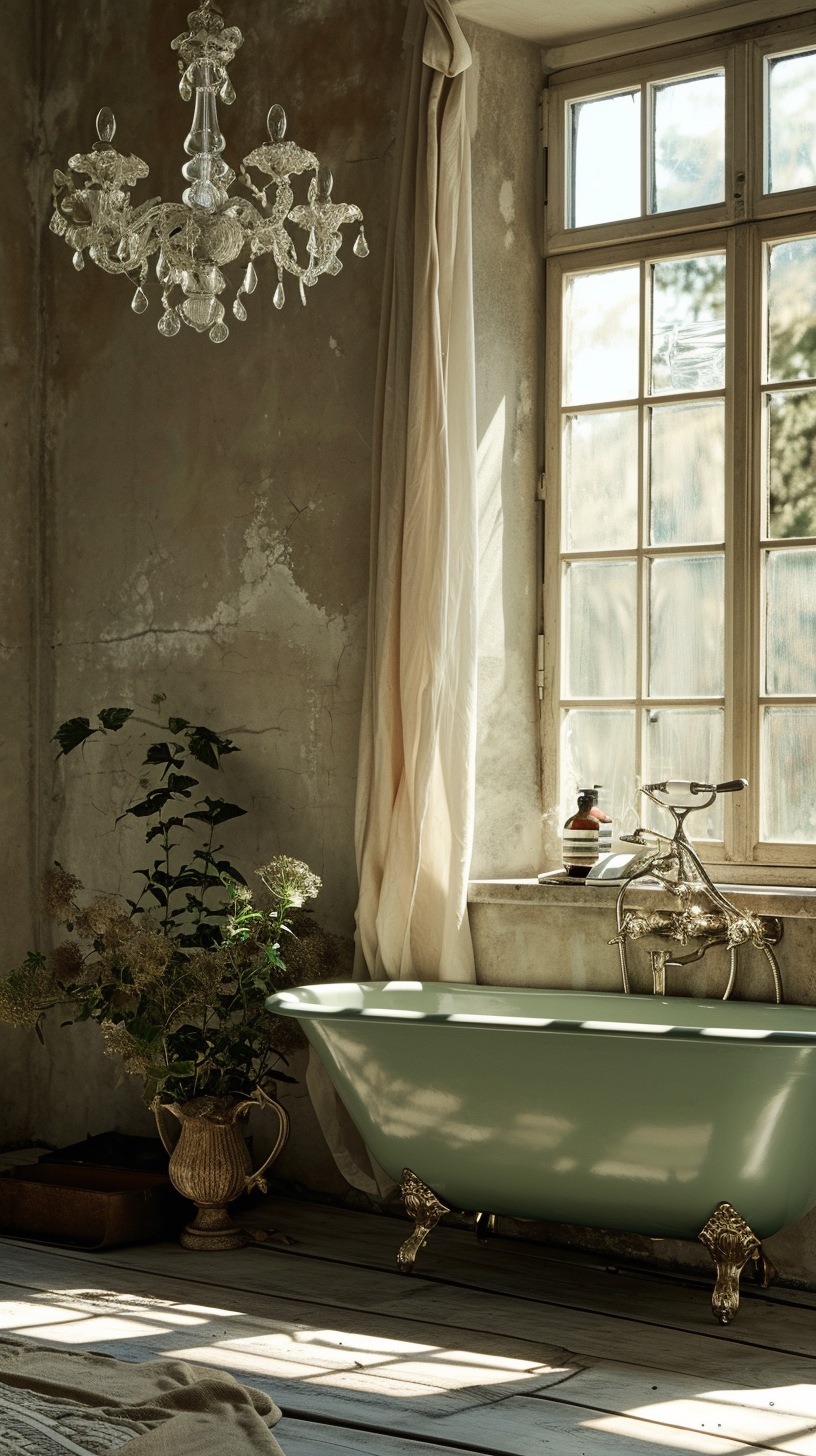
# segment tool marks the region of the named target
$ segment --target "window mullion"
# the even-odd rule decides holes
[[[726,660],[727,683],[726,740],[730,750],[730,773],[749,780],[748,792],[731,796],[731,834],[727,852],[740,862],[751,862],[757,837],[758,811],[758,761],[756,753],[756,695],[757,675],[754,621],[757,609],[755,543],[757,536],[754,502],[755,454],[752,423],[753,375],[753,338],[756,310],[744,305],[752,296],[752,240],[749,229],[735,229],[730,248],[730,283],[727,293],[727,315],[731,338],[727,391],[726,522]]]

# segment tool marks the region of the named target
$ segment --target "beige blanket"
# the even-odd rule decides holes
[[[175,1361],[123,1362],[107,1356],[51,1349],[4,1337],[0,1341],[0,1456],[105,1456],[124,1448],[126,1456],[284,1456],[270,1429],[282,1414],[265,1394],[238,1384],[230,1374]]]

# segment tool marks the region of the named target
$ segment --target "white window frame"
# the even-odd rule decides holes
[[[725,247],[727,259],[726,467],[725,530],[725,778],[742,773],[750,780],[747,793],[726,796],[724,841],[701,846],[723,881],[816,884],[816,844],[763,844],[759,838],[759,727],[764,695],[760,693],[762,554],[760,542],[763,409],[759,408],[764,344],[759,308],[741,309],[737,301],[761,289],[765,243],[816,231],[816,187],[763,196],[765,174],[763,86],[767,57],[816,48],[816,26],[763,28],[702,42],[550,77],[545,110],[549,173],[544,232],[547,263],[545,393],[544,525],[542,755],[545,868],[560,865],[561,615],[561,316],[563,278],[568,272]],[[648,84],[701,73],[722,66],[726,75],[725,202],[709,207],[646,216],[649,107],[641,105],[642,217],[588,227],[566,228],[569,103],[641,85],[645,101]],[[635,698],[624,705],[635,711],[638,736],[642,733],[641,673]],[[640,531],[637,560],[651,553]],[[625,706],[604,699],[597,707]],[[787,549],[787,543],[774,541],[774,548]],[[792,700],[781,697],[771,700],[782,705]]]

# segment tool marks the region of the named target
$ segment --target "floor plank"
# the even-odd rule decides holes
[[[41,1287],[45,1267],[59,1292],[8,1285],[0,1323],[17,1335],[137,1359],[167,1356],[220,1365],[247,1382],[265,1387],[288,1414],[308,1418],[317,1414],[330,1422],[340,1417],[369,1432],[402,1431],[408,1438],[441,1439],[440,1423],[461,1448],[526,1456],[541,1450],[563,1451],[565,1456],[605,1450],[628,1438],[644,1454],[679,1445],[681,1449],[717,1453],[744,1447],[802,1453],[812,1452],[813,1401],[770,1413],[750,1391],[711,1392],[711,1381],[665,1380],[653,1372],[610,1363],[569,1375],[557,1388],[539,1389],[535,1396],[513,1394],[524,1382],[512,1378],[498,1390],[483,1387],[484,1373],[477,1360],[463,1370],[460,1351],[393,1349],[394,1338],[369,1334],[362,1343],[344,1334],[342,1354],[335,1332],[239,1315],[227,1310],[167,1299],[167,1291],[151,1298],[97,1292],[67,1293],[75,1274],[98,1261],[37,1252]],[[17,1279],[28,1250],[18,1245],[13,1252]],[[388,1370],[371,1363],[385,1356]],[[354,1355],[353,1370],[347,1356],[350,1343]],[[441,1379],[439,1353],[445,1357]]]
[[[790,1361],[785,1367],[796,1381],[813,1379],[814,1320],[807,1310],[784,1310],[787,1326],[780,1335],[775,1306],[759,1306],[751,1323],[742,1307],[736,1323],[723,1328],[712,1319],[709,1300],[693,1289],[685,1292],[696,1301],[696,1318],[679,1327],[673,1320],[662,1325],[658,1308],[648,1321],[629,1311],[630,1280],[621,1284],[620,1297],[613,1311],[597,1313],[590,1309],[435,1283],[417,1273],[409,1278],[320,1260],[295,1259],[269,1244],[226,1255],[183,1253],[174,1245],[151,1245],[102,1255],[68,1254],[85,1267],[109,1267],[176,1282],[182,1269],[186,1280],[204,1289],[230,1289],[236,1293],[275,1300],[276,1312],[286,1307],[294,1320],[309,1306],[313,1318],[319,1305],[331,1321],[333,1310],[365,1316],[377,1313],[406,1327],[415,1323],[521,1339],[539,1345],[543,1358],[551,1347],[565,1348],[580,1357],[605,1358],[625,1345],[626,1360],[713,1379],[728,1386],[751,1380],[760,1385],[775,1385],[779,1359]],[[218,1272],[222,1260],[227,1260],[228,1274]],[[794,1319],[799,1329],[789,1329]]]
[[[22,1241],[0,1240],[0,1326],[20,1337],[141,1360],[169,1356],[227,1368],[238,1378],[268,1391],[286,1414],[278,1433],[288,1456],[449,1456],[464,1450],[483,1456],[663,1456],[672,1450],[727,1456],[767,1451],[816,1456],[816,1321],[806,1299],[745,1297],[736,1323],[723,1329],[710,1316],[710,1289],[702,1281],[640,1277],[637,1269],[616,1272],[599,1259],[501,1239],[482,1250],[467,1230],[437,1228],[410,1280],[396,1273],[392,1259],[408,1228],[398,1220],[276,1199],[243,1215],[252,1224],[284,1228],[296,1242],[259,1244],[224,1255],[193,1254],[169,1243],[107,1252],[60,1251]]]
[[[275,1433],[287,1456],[458,1456],[462,1449],[433,1441],[425,1442],[378,1432],[361,1431],[359,1427],[345,1427],[327,1423],[322,1424],[285,1417],[275,1429]],[[486,1456],[483,1450],[478,1456]]]

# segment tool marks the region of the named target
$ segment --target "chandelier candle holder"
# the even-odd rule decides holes
[[[360,258],[369,255],[360,208],[332,200],[333,173],[311,153],[286,140],[286,114],[280,105],[272,105],[267,118],[269,141],[252,151],[241,163],[241,180],[252,199],[229,194],[236,175],[224,159],[225,140],[218,123],[217,99],[232,105],[236,94],[226,71],[244,40],[239,28],[227,27],[213,0],[206,0],[188,15],[189,30],[171,42],[179,56],[180,94],[186,102],[195,95],[194,117],[184,147],[189,159],[181,170],[188,184],[179,203],[154,198],[134,208],[129,190],[150,173],[147,164],[137,156],[120,154],[112,145],[116,129],[114,113],[105,106],[96,118],[97,141],[90,153],[71,156],[68,165],[85,183],[60,170],[54,171],[52,230],[72,248],[74,268],[83,270],[86,254],[107,273],[125,275],[135,287],[131,308],[139,315],[149,307],[145,286],[153,256],[164,307],[157,327],[164,337],[176,336],[183,323],[219,344],[229,336],[221,294],[228,287],[223,268],[237,261],[243,271],[231,308],[236,321],[247,320],[245,298],[257,289],[256,260],[271,252],[277,269],[276,309],[285,303],[284,275],[297,279],[301,302],[321,275],[340,273],[341,226],[355,221],[361,225],[352,251]],[[305,204],[296,204],[289,178],[311,172]],[[304,231],[307,262],[301,265],[288,224]],[[262,175],[256,184],[249,169]]]

